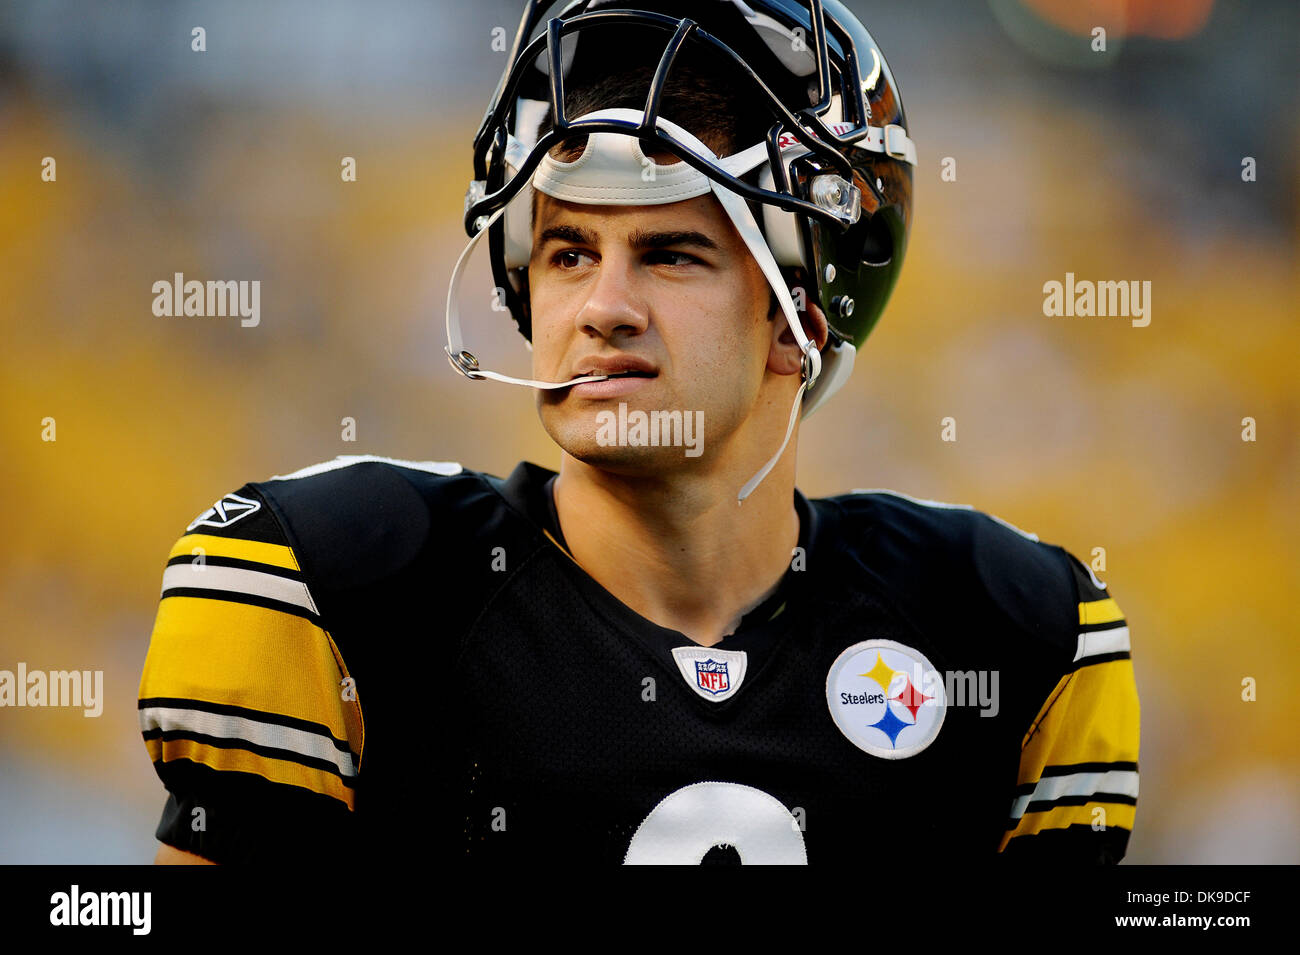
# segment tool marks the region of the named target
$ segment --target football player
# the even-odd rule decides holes
[[[172,549],[138,701],[145,744],[169,795],[157,833],[160,861],[386,860],[415,851],[425,858],[518,863],[858,863],[862,858],[1120,860],[1133,824],[1137,793],[1138,707],[1124,616],[1103,585],[1072,555],[974,509],[873,490],[811,501],[795,488],[798,423],[842,387],[901,270],[910,224],[916,151],[893,74],[867,29],[837,0],[570,2],[532,1],[477,137],[465,218],[470,241],[453,272],[447,307],[448,359],[464,377],[534,388],[541,422],[563,453],[558,474],[524,461],[505,479],[445,463],[350,456],[242,487],[199,515]],[[486,370],[467,346],[458,308],[462,271],[482,242],[501,298],[531,348],[532,379]]]

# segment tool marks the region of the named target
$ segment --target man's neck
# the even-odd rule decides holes
[[[777,467],[742,505],[737,505],[735,488],[712,477],[629,478],[594,468],[566,456],[554,486],[554,502],[569,552],[590,576],[635,612],[663,627],[678,630],[702,646],[712,646],[734,631],[743,615],[773,593],[783,577],[799,539],[799,517],[793,502],[793,454],[788,468]]]

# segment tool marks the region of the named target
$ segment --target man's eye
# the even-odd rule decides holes
[[[699,260],[688,254],[680,252],[664,250],[657,250],[647,255],[647,260],[653,264],[659,264],[671,266],[683,266],[697,263]]]
[[[586,254],[576,249],[566,249],[557,253],[554,260],[557,265],[563,269],[572,269],[582,264],[582,259],[587,258]]]

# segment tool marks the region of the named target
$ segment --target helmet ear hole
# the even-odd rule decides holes
[[[858,257],[864,264],[876,266],[888,265],[892,261],[894,253],[894,238],[885,215],[873,214],[860,223],[862,248]]]

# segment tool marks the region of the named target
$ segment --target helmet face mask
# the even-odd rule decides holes
[[[634,137],[673,156],[706,178],[718,197],[744,199],[781,274],[802,286],[802,295],[820,305],[832,332],[825,353],[828,373],[836,363],[844,366],[809,391],[802,412],[808,415],[844,382],[856,349],[872,330],[898,277],[910,224],[914,147],[906,131],[902,107],[888,67],[867,30],[836,0],[722,0],[702,6],[678,0],[645,0],[632,10],[629,0],[576,0],[545,20],[555,0],[531,0],[524,12],[507,65],[474,144],[474,180],[466,197],[465,226],[471,237],[486,229],[494,280],[523,336],[531,340],[526,253],[531,244],[531,221],[522,221],[527,202],[510,203],[532,180],[555,145],[602,133]],[[701,63],[750,109],[748,130],[764,129],[727,156],[714,156],[695,136],[675,134],[663,113],[675,74]],[[566,115],[572,90],[595,76],[624,73],[630,62],[653,66],[646,89],[625,93],[641,106],[635,115]],[[775,293],[789,300],[784,280]],[[466,369],[449,347],[455,368]],[[537,138],[542,119],[550,126]]]

